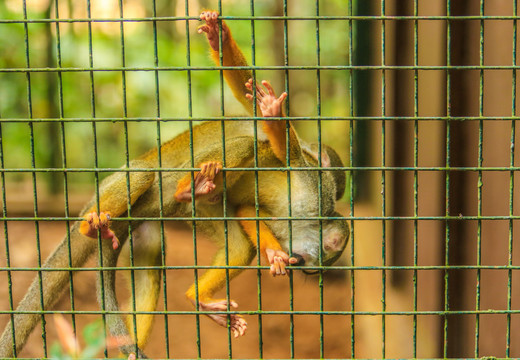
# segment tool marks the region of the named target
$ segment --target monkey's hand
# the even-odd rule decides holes
[[[258,84],[256,84],[256,99],[262,113],[262,117],[282,117],[283,115],[282,106],[283,102],[287,96],[286,92],[283,93],[277,98],[274,91],[272,87],[268,81],[263,80],[262,83],[266,90],[265,90]],[[253,90],[253,79],[249,79],[249,81],[245,83],[247,89],[252,92]],[[251,101],[253,101],[253,94],[246,94],[246,97]]]
[[[199,196],[207,195],[217,187],[213,181],[222,168],[222,163],[217,161],[209,161],[201,164],[201,171],[196,173],[194,177],[194,191],[196,200]],[[182,202],[189,202],[192,200],[191,193],[191,177],[188,175],[179,181],[176,192],[174,196],[177,201]],[[215,202],[219,200],[219,195],[216,195],[208,201]]]
[[[270,265],[270,272],[273,277],[280,275],[287,275],[286,265],[289,265],[291,259],[288,254],[281,250],[278,250],[267,248],[265,250],[265,255]]]
[[[120,243],[114,232],[109,228],[110,214],[107,212],[100,212],[99,215],[95,212],[90,212],[85,216],[85,220],[80,225],[80,232],[84,235],[93,238],[97,238],[98,231],[100,231],[101,237],[103,239],[110,239],[112,242],[112,246],[115,251],[119,247]]]
[[[218,19],[219,13],[216,11],[203,11],[200,15],[200,19],[207,23],[198,27],[198,34],[206,33],[211,48],[215,51],[219,51],[219,28]],[[229,29],[226,24],[222,21],[222,45],[228,40],[229,36]]]
[[[247,323],[243,317],[237,314],[205,314],[213,320],[218,324],[226,328],[228,324],[228,315],[229,317],[229,322],[231,331],[233,331],[235,338],[239,337],[244,335],[247,328]],[[218,300],[220,301],[202,302],[199,301],[199,309],[202,311],[227,311],[228,301],[226,300]],[[238,304],[234,301],[230,299],[229,304],[230,308],[238,309]]]

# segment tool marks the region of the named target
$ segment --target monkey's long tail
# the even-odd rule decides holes
[[[126,358],[132,353],[136,354],[137,358],[147,358],[144,352],[134,343],[132,338],[122,317],[117,314],[111,314],[118,312],[119,308],[115,291],[115,271],[112,270],[102,271],[103,277],[98,273],[97,290],[98,302],[108,313],[105,318],[109,329],[110,335],[122,340],[122,343],[119,344],[119,349]],[[118,253],[113,251],[106,242],[103,247],[103,267],[113,268],[117,265]],[[116,227],[122,223],[119,223],[112,226],[116,233],[122,234]],[[127,235],[125,234],[125,240]]]
[[[24,297],[19,304],[16,310],[17,314],[14,315],[14,325],[15,341],[13,341],[13,322],[9,321],[0,339],[0,358],[8,358],[17,357],[25,344],[28,337],[39,321],[42,316],[36,312],[52,308],[57,302],[68,287],[70,271],[45,271],[45,269],[67,268],[70,266],[77,268],[82,266],[94,252],[97,247],[97,241],[80,235],[78,231],[78,222],[71,228],[70,237],[72,262],[69,264],[68,240],[65,238],[45,262],[42,268],[41,276],[42,278],[41,282],[43,289],[43,309],[41,308],[40,287],[40,282],[38,277],[35,278]],[[35,312],[33,313],[22,313],[24,312]]]

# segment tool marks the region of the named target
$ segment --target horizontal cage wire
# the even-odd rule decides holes
[[[281,1],[209,0],[4,0],[0,7],[0,164],[3,240],[0,244],[0,326],[0,358],[38,359],[42,358],[277,359],[520,358],[520,345],[514,338],[520,327],[518,242],[520,164],[517,144],[518,1],[320,0]]]

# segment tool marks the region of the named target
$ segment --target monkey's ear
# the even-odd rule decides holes
[[[322,149],[321,156],[321,166],[324,167],[330,167],[331,165],[331,161],[327,152],[323,150]],[[318,155],[317,153],[316,156]]]
[[[325,168],[327,167],[331,167],[331,160],[327,152],[327,148],[324,146],[322,146],[321,157],[321,167]],[[316,161],[319,165],[319,161],[318,157],[319,157],[318,145],[314,143],[310,145],[311,149],[310,154]]]
[[[329,146],[322,144],[321,159],[322,167],[344,167],[343,163],[337,152]],[[340,170],[333,170],[332,173],[335,182],[336,188],[336,201],[343,197],[345,191],[346,185],[346,175],[344,171]],[[318,161],[318,144],[314,143],[310,145],[310,153],[314,160]]]

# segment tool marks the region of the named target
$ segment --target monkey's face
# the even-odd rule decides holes
[[[347,244],[349,236],[349,227],[346,220],[337,219],[324,221],[322,227],[322,241],[319,240],[319,233],[317,239],[310,239],[306,241],[300,241],[293,243],[292,256],[298,259],[298,263],[293,265],[302,266],[317,267],[321,265],[325,266],[329,266],[338,260]],[[303,270],[305,274],[314,274],[319,272],[315,269]],[[332,217],[342,217],[339,213],[333,212]],[[320,243],[323,245],[320,250]],[[321,263],[320,260],[320,253],[321,251]]]

